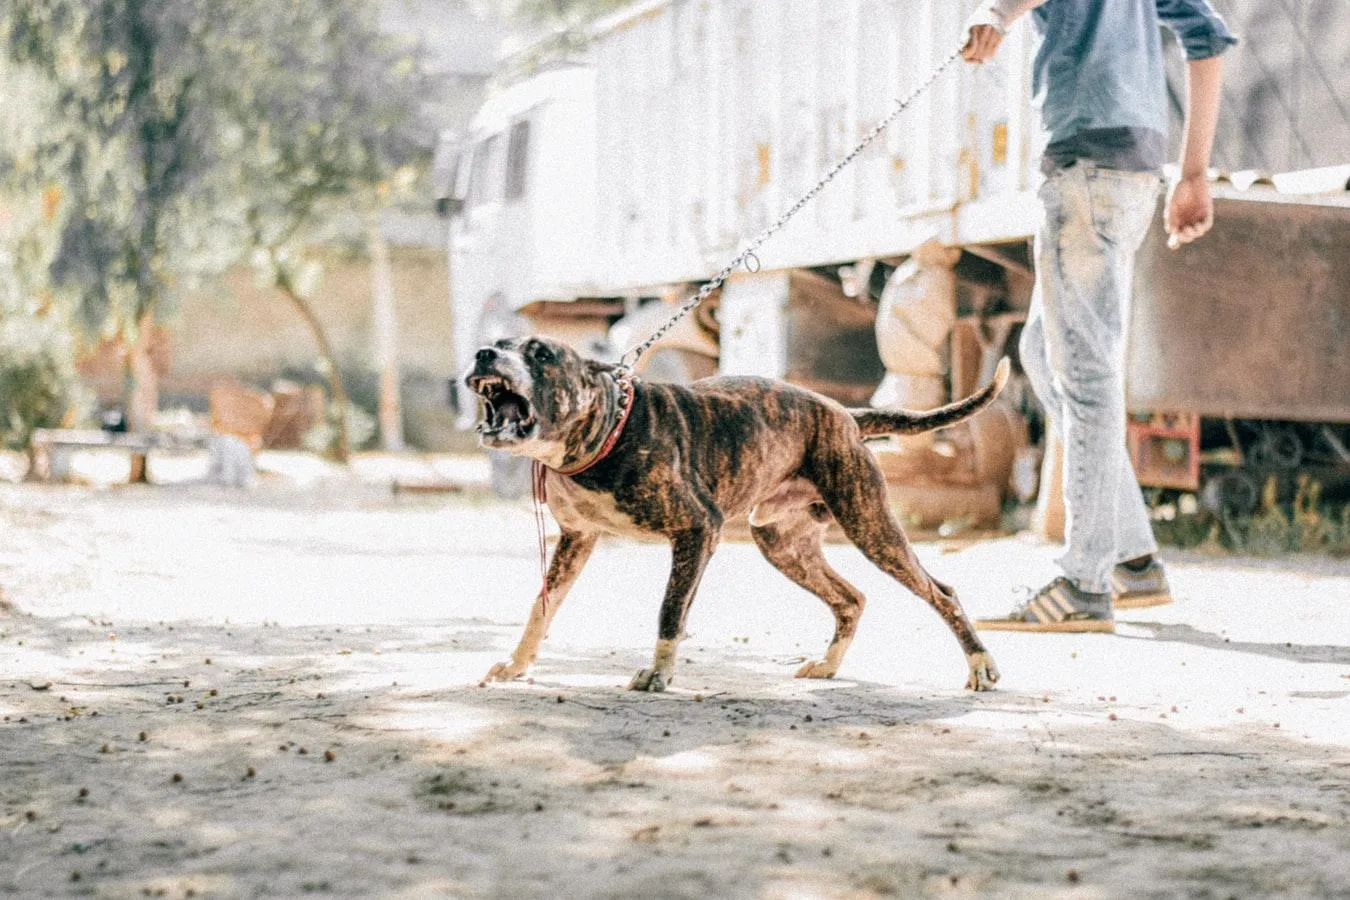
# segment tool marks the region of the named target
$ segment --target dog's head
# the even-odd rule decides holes
[[[472,367],[465,376],[465,384],[480,397],[480,418],[477,428],[482,446],[534,458],[556,467],[606,413],[607,388],[600,374],[612,367],[583,357],[562,343],[538,337],[504,339],[478,350]]]

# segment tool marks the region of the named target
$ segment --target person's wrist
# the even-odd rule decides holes
[[[966,31],[982,25],[992,27],[1001,36],[1006,36],[1007,30],[1007,21],[1003,13],[992,3],[988,3],[976,8],[966,23]]]

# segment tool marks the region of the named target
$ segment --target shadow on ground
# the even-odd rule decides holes
[[[0,620],[0,859],[0,892],[12,895],[187,896],[324,895],[542,897],[1030,896],[1334,896],[1350,883],[1350,759],[1332,750],[1236,729],[1189,730],[1095,716],[1020,693],[909,692],[884,684],[797,682],[716,652],[700,657],[700,689],[645,696],[621,690],[638,658],[627,651],[552,657],[533,682],[478,688],[473,682],[516,630],[477,620],[367,629],[168,624],[119,630],[108,620],[40,618],[16,613]],[[990,715],[1019,724],[997,728],[977,724]],[[1175,640],[1210,641],[1170,625]]]

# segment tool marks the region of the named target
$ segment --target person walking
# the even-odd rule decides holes
[[[1203,236],[1212,227],[1213,207],[1207,175],[1219,108],[1223,52],[1237,41],[1206,0],[985,0],[968,21],[964,60],[977,64],[994,57],[1009,25],[1028,12],[1043,38],[1033,66],[1033,88],[1049,140],[1042,160],[1044,220],[1035,239],[1036,284],[1019,348],[1023,367],[1064,449],[1065,552],[1057,561],[1062,573],[1006,616],[976,620],[977,629],[1049,632],[1114,631],[1114,610],[1170,603],[1170,590],[1126,444],[1124,348],[1136,253],[1156,211],[1167,144],[1168,112],[1161,24],[1176,33],[1187,60],[1188,89],[1179,178],[1170,186],[1163,221],[1172,249]]]

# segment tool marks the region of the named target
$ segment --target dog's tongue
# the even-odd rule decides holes
[[[495,403],[495,409],[498,422],[502,424],[509,422],[518,422],[524,418],[525,411],[522,399],[513,395],[506,395],[499,398]]]

